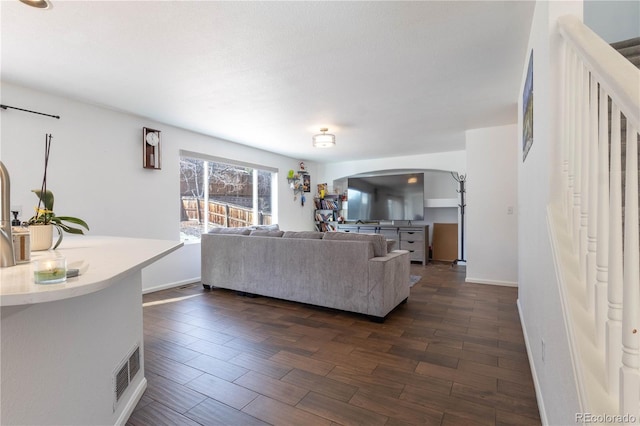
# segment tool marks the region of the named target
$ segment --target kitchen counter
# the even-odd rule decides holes
[[[67,425],[108,424],[124,424],[146,389],[142,324],[142,268],[181,247],[182,243],[176,241],[90,236],[66,236],[61,247],[54,251],[32,252],[32,260],[62,256],[66,258],[69,266],[82,265],[83,274],[59,284],[35,284],[32,263],[0,269],[0,313],[1,369],[0,410],[3,424],[63,424]]]
[[[0,306],[28,305],[71,298],[99,291],[111,285],[123,276],[136,269],[141,269],[182,246],[182,243],[173,241],[114,237],[78,236],[66,236],[61,247],[56,250],[40,251],[32,252],[31,263],[0,269]],[[80,265],[88,269],[78,277],[70,278],[65,282],[58,284],[34,284],[33,260],[45,259],[65,256],[69,268]]]

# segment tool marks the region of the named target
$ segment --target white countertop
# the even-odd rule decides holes
[[[181,247],[183,243],[176,241],[98,236],[66,236],[59,249],[53,250],[31,252],[31,263],[21,264],[12,267],[0,268],[0,306],[28,305],[72,298],[104,289],[128,274],[145,267],[167,254]],[[60,257],[66,257],[69,269],[79,264],[89,267],[78,277],[68,278],[66,282],[58,284],[34,284],[33,260]]]

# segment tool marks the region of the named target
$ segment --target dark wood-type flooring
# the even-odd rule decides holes
[[[389,315],[383,324],[372,322],[364,316],[263,297],[249,298],[224,290],[207,291],[196,284],[144,295],[145,371],[148,387],[127,425],[357,425],[539,425],[540,421],[532,379],[516,305],[517,289],[513,288],[464,283],[465,267],[432,262],[426,266],[412,264],[411,273],[423,277],[412,289],[408,302]]]

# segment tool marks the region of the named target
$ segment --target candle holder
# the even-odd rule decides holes
[[[37,260],[33,262],[34,268],[34,279],[36,284],[52,284],[65,282],[67,278],[66,274],[67,270],[66,259],[62,257],[56,258]]]

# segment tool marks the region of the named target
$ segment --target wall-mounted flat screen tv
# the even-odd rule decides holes
[[[356,221],[405,220],[424,220],[424,173],[411,173],[409,174],[381,175],[365,177],[351,177],[347,178],[348,194],[348,200],[347,219]]]

